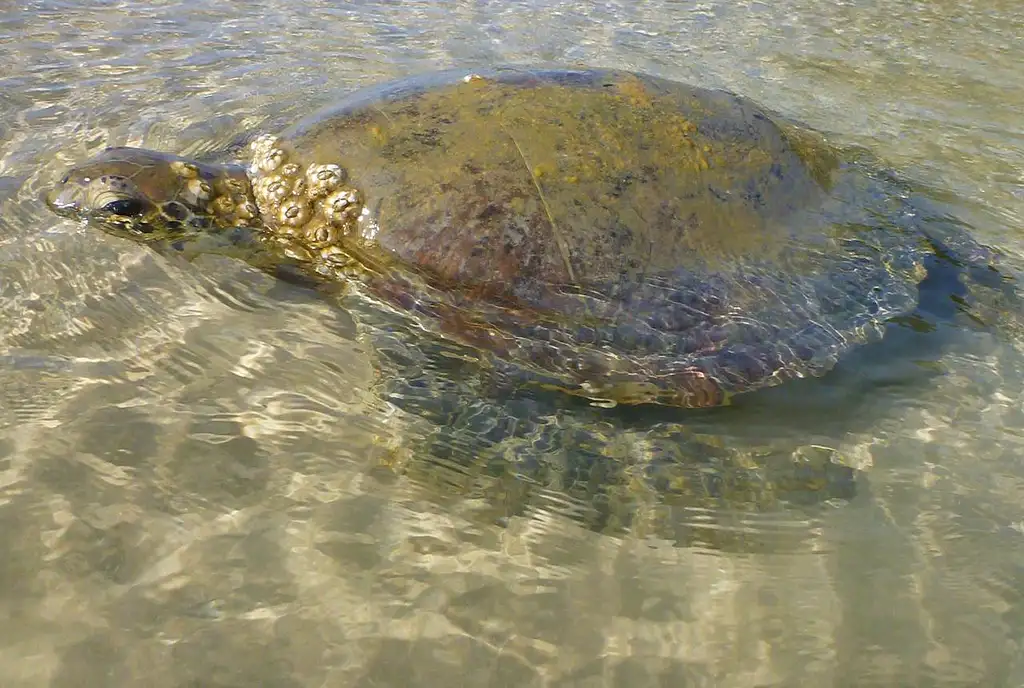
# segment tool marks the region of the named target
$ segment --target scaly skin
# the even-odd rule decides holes
[[[84,165],[70,170],[47,198],[50,207],[64,216],[85,218],[112,233],[142,241],[200,233],[216,227],[242,226],[259,220],[248,177],[241,166],[207,165],[165,153],[132,148],[108,148]]]

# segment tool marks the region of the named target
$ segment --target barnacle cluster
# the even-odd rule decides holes
[[[351,232],[363,209],[361,196],[356,189],[346,186],[347,175],[344,169],[336,164],[312,163],[305,167],[290,160],[289,153],[276,136],[262,135],[251,143],[252,160],[249,170],[255,200],[265,224],[271,232],[299,241],[310,248],[318,249],[333,245],[343,236]]]
[[[201,171],[196,164],[182,160],[177,160],[170,163],[170,170],[178,177],[180,190],[174,200],[165,204],[162,211],[165,216],[174,220],[184,221],[187,217],[192,226],[201,226],[211,221],[202,219],[207,214],[215,215],[222,224],[230,226],[244,225],[253,221],[257,217],[258,212],[248,193],[248,189],[242,180],[227,175],[219,176],[212,179],[204,179]],[[185,208],[193,208],[196,212],[185,211]]]

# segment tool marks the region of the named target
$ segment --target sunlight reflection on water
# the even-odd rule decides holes
[[[851,143],[861,144],[948,196],[982,240],[1000,247],[1020,266],[1024,147],[1021,9],[1013,2],[678,3],[388,2],[307,4],[175,2],[81,4],[46,0],[0,11],[0,412],[0,616],[0,681],[4,686],[361,685],[1014,685],[1024,682],[1021,523],[1022,340],[1018,331],[966,331],[923,372],[866,357],[827,381],[749,400],[736,409],[678,417],[656,411],[613,415],[566,400],[523,398],[488,403],[488,383],[457,358],[424,356],[401,340],[367,342],[347,311],[224,260],[172,261],[47,215],[38,198],[67,165],[108,144],[138,144],[191,155],[215,155],[255,130],[276,130],[360,85],[440,67],[550,61],[632,68],[743,93]],[[396,376],[438,375],[460,385],[446,408],[386,403]],[[795,499],[819,476],[792,467],[844,463],[808,504]]]

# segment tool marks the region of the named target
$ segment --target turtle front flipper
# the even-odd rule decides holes
[[[274,244],[266,243],[263,230],[246,227],[233,227],[224,231],[203,233],[185,238],[160,240],[149,245],[161,255],[176,255],[190,262],[203,255],[216,255],[242,261],[267,274],[289,284],[319,291],[336,291],[341,285],[335,280],[331,280],[309,269],[309,262],[289,255]]]

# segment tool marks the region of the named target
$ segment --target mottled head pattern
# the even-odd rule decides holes
[[[165,153],[133,148],[108,148],[87,162],[70,170],[48,196],[47,201],[56,212],[64,216],[85,220],[109,233],[142,241],[148,241],[189,235],[219,227],[251,225],[259,222],[258,211],[252,199],[251,187],[243,169],[237,166],[206,165]]]

